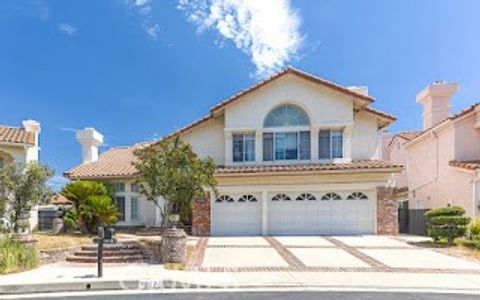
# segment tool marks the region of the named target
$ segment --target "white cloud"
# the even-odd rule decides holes
[[[72,25],[68,23],[61,23],[58,28],[59,28],[60,31],[70,36],[75,35],[77,33],[78,29]]]
[[[158,35],[160,30],[160,26],[157,24],[144,24],[143,27],[144,31],[154,40],[156,40],[158,39]]]
[[[256,76],[261,77],[269,75],[281,68],[289,61],[297,56],[299,50],[303,43],[304,38],[300,31],[301,20],[296,11],[291,8],[290,0],[178,0],[177,8],[185,12],[189,21],[195,24],[200,33],[206,30],[213,29],[217,31],[223,39],[231,40],[238,49],[249,55],[252,62],[256,67]]]

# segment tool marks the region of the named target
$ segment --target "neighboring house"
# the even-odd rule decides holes
[[[26,120],[22,123],[23,127],[17,127],[0,125],[0,168],[8,164],[15,163],[24,164],[30,162],[34,162],[38,161],[39,153],[39,134],[41,130],[41,127],[39,122],[32,120]],[[31,212],[30,225],[31,229],[36,228],[38,221],[36,208]]]
[[[407,173],[408,175],[407,166],[407,154],[404,145],[412,139],[416,137],[421,131],[405,131],[403,132],[399,132],[395,134],[384,133],[382,137],[382,142],[383,146],[382,153],[382,159],[389,161],[392,163],[404,166],[404,170],[400,173],[394,176],[395,186],[395,193],[397,201],[408,201],[408,182]]]
[[[208,115],[175,132],[191,145],[200,157],[212,156],[218,166],[216,172],[218,194],[209,193],[207,199],[196,199],[193,204],[193,233],[200,235],[336,234],[397,234],[397,208],[391,184],[393,176],[402,170],[401,166],[381,160],[381,130],[396,120],[393,116],[369,107],[375,100],[367,94],[365,87],[346,88],[290,67],[212,107]],[[148,144],[137,144],[130,147],[114,148],[98,155],[98,148],[104,139],[93,127],[77,132],[77,138],[82,145],[83,163],[64,173],[70,179],[93,179],[110,183],[115,191],[115,201],[121,213],[120,225],[159,225],[161,220],[158,209],[137,192],[134,182],[136,171],[132,164],[134,148],[148,146]]]
[[[423,89],[417,96],[417,102],[423,106],[423,130],[398,133],[394,135],[384,133],[382,158],[396,164],[401,164],[405,166],[404,172],[395,176],[396,194],[397,201],[408,201],[407,207],[412,211],[418,211],[418,215],[423,215],[424,210],[435,207],[451,205],[458,205],[464,208],[469,216],[480,216],[480,186],[479,182],[480,164],[480,104],[476,104],[456,114],[451,115],[451,97],[458,89],[458,85],[454,83],[436,82]]]
[[[423,209],[451,205],[458,205],[464,208],[468,216],[480,216],[480,190],[480,104],[476,104],[454,115],[451,115],[451,97],[458,89],[458,85],[453,83],[435,82],[420,92],[417,96],[417,102],[423,105],[423,131],[408,141],[404,143],[407,159],[406,169],[408,173],[408,197],[410,209]]]

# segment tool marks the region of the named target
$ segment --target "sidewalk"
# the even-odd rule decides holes
[[[82,266],[74,266],[62,263],[42,266],[37,269],[21,273],[0,276],[0,294],[72,291],[99,290],[181,288],[258,288],[281,287],[320,287],[334,289],[352,288],[369,290],[374,289],[395,289],[409,292],[427,290],[462,293],[480,293],[480,274],[456,274],[434,273],[413,274],[408,273],[320,272],[262,272],[208,273],[165,270],[162,265],[135,264],[129,265],[106,265],[104,269],[104,277],[100,279],[96,278],[96,265]]]

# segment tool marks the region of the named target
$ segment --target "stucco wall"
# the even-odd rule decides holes
[[[464,131],[469,131],[464,128],[460,135],[453,125],[435,134],[431,134],[420,142],[415,143],[407,148],[409,194],[410,208],[428,208],[445,206],[449,204],[462,206],[466,211],[468,215],[472,215],[474,211],[472,199],[473,190],[472,186],[473,172],[465,171],[449,166],[449,161],[457,159],[458,143],[457,139],[463,135]],[[469,152],[467,149],[462,155]],[[464,147],[470,147],[466,143]]]
[[[460,120],[454,124],[455,136],[455,160],[476,160],[480,159],[480,129],[474,129],[475,117],[473,113],[467,117]]]
[[[3,152],[8,154],[13,158],[15,162],[23,163],[27,162],[27,151],[26,151],[24,146],[22,145],[15,145],[17,146],[9,145],[1,145],[0,143],[0,152]]]
[[[354,124],[352,138],[352,160],[369,159],[378,159],[379,157],[381,144],[380,142],[381,138],[377,129],[377,125],[376,120],[369,115],[362,113],[358,113],[354,119]]]
[[[401,173],[394,175],[394,178],[396,187],[404,187],[408,185],[407,172],[408,174],[407,154],[405,150],[403,145],[406,141],[402,138],[396,137],[392,142],[389,148],[389,159],[392,163],[402,165],[404,166],[404,170]]]
[[[181,136],[184,140],[192,145],[194,152],[202,158],[209,156],[215,160],[217,164],[224,164],[225,160],[225,145],[224,120],[223,116],[207,121],[199,126],[183,135]]]

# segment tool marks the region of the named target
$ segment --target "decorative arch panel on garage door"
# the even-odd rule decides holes
[[[211,207],[212,211],[211,222],[211,236],[234,235],[260,235],[261,233],[261,195],[254,193],[243,193],[241,194],[229,194],[219,195],[219,197],[213,201]]]
[[[367,234],[374,233],[374,207],[375,192],[362,192],[273,192],[269,193],[268,201],[268,233],[274,235],[309,235],[313,234],[328,235]]]

